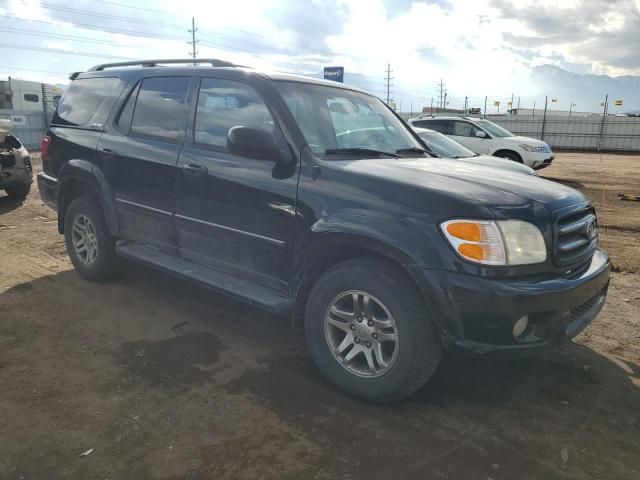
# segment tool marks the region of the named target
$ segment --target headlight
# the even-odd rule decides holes
[[[524,144],[520,144],[519,146],[526,151],[530,152],[534,152],[536,151],[536,147],[530,145]]]
[[[478,263],[497,266],[534,264],[544,262],[547,257],[546,245],[541,232],[536,226],[526,221],[511,220],[488,221],[484,220],[450,220],[440,225],[448,241],[460,256],[467,260]]]

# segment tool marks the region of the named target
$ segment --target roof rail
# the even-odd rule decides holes
[[[115,68],[129,66],[154,67],[165,64],[208,64],[214,67],[239,67],[241,66],[227,61],[216,59],[198,59],[188,58],[190,59],[143,60],[100,64],[92,67],[87,71],[102,71],[108,68]]]

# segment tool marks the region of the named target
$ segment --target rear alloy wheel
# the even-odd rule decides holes
[[[67,252],[77,272],[85,279],[95,281],[109,279],[118,272],[119,259],[115,252],[115,238],[110,235],[100,204],[96,199],[89,197],[78,197],[71,202],[65,213],[65,221],[64,230]]]
[[[346,261],[332,267],[317,280],[309,295],[305,316],[305,329],[309,348],[316,364],[326,377],[340,389],[360,399],[373,402],[389,402],[402,399],[412,394],[429,380],[438,366],[442,353],[442,345],[423,297],[409,275],[402,267],[382,258],[364,257]]]

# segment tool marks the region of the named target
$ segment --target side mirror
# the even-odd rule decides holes
[[[481,138],[486,138],[487,136],[485,132],[481,130],[478,130],[475,135],[476,137]]]
[[[263,129],[241,126],[235,126],[229,130],[227,138],[227,148],[229,152],[235,155],[251,158],[278,162],[284,159],[277,146],[274,135]]]

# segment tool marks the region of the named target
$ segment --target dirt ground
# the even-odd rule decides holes
[[[152,270],[129,266],[120,279],[103,285],[82,281],[72,269],[56,227],[55,214],[43,206],[35,189],[23,205],[0,196],[0,479],[390,479],[639,479],[640,471],[640,203],[617,201],[616,193],[640,194],[640,156],[604,155],[562,153],[542,175],[578,187],[590,197],[599,211],[603,245],[610,251],[615,267],[608,302],[599,318],[575,342],[541,358],[503,363],[446,357],[435,378],[411,399],[390,406],[371,406],[346,397],[324,381],[306,351],[303,334],[289,331],[288,322]]]

